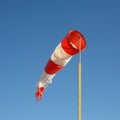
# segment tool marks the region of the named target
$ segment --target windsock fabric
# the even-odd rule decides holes
[[[37,84],[38,89],[39,88],[42,87],[46,88],[52,81],[52,80],[58,71],[65,67],[69,61],[70,61],[72,57],[80,51],[81,51],[85,48],[86,44],[86,42],[82,34],[79,32],[75,30],[71,30],[63,39],[57,46],[53,52],[45,67],[40,79]]]

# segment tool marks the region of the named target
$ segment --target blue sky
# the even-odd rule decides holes
[[[63,69],[54,77],[53,82],[45,91],[41,102],[35,101],[36,84],[43,70],[46,63],[57,44],[59,43],[69,30],[74,29],[79,30],[85,36],[87,43],[86,50],[82,54],[82,120],[119,120],[120,102],[120,75],[119,71],[120,67],[120,39],[120,14],[119,16],[120,8],[120,2],[117,0],[104,0],[98,1],[92,0],[90,1],[86,0],[82,1],[78,0],[73,1],[71,0],[32,0],[1,0],[0,3],[0,120],[57,120],[73,120],[77,119],[77,73],[78,55],[74,56],[67,66]]]

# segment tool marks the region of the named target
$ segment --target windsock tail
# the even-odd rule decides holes
[[[41,100],[42,96],[44,92],[45,87],[44,89],[44,87],[39,87],[41,88],[38,87],[35,94],[37,100]]]

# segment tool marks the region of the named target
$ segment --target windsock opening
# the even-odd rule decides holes
[[[72,47],[73,47],[78,50],[82,51],[86,46],[86,42],[84,36],[79,32],[75,30],[71,30],[67,35],[68,40]],[[80,46],[79,44],[80,41]]]

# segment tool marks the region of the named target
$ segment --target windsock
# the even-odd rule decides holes
[[[37,84],[36,96],[37,100],[40,100],[45,89],[48,85],[48,84],[52,83],[52,81],[57,72],[59,71],[66,66],[69,61],[70,61],[73,56],[82,51],[83,51],[86,46],[86,42],[84,37],[79,31],[75,30],[72,30],[68,32],[68,33],[56,47],[47,63],[40,78],[40,79]]]

